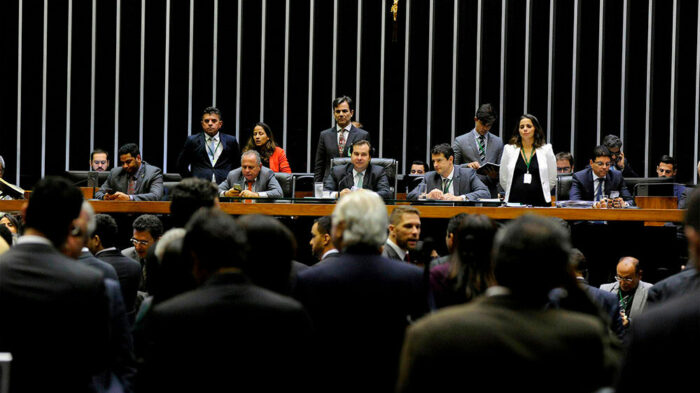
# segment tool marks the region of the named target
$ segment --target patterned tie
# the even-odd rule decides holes
[[[595,195],[594,200],[598,201],[599,200],[602,198],[603,190],[603,183],[605,179],[603,178],[597,178],[596,180],[598,183],[597,189]]]
[[[339,132],[338,148],[339,152],[339,156],[342,157],[346,142],[344,134],[344,129],[341,129]]]
[[[135,176],[131,176],[129,179],[128,187],[127,192],[128,195],[134,195],[135,193],[135,188],[136,178]]]
[[[362,188],[363,186],[363,173],[358,173],[357,176],[356,187],[358,188]]]
[[[211,137],[209,137],[208,142],[208,155],[210,159],[212,165],[215,165],[216,161],[215,157],[217,146],[217,142],[215,138]]]
[[[486,158],[485,151],[485,136],[483,135],[479,135],[478,139],[479,141],[478,146],[479,144],[479,150],[480,162],[484,162]]]

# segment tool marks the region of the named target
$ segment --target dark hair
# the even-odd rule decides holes
[[[160,219],[154,215],[148,214],[143,214],[135,219],[132,225],[133,230],[141,232],[146,231],[156,240],[162,236],[163,232],[163,225]]]
[[[210,107],[207,107],[203,110],[201,116],[201,120],[207,114],[217,115],[219,118],[219,120],[223,120],[222,113],[217,107],[213,106],[208,106]]]
[[[431,155],[442,155],[446,158],[445,159],[449,160],[449,158],[454,156],[454,151],[451,145],[447,143],[443,143],[434,146],[431,151]]]
[[[480,215],[466,215],[459,223],[454,239],[455,245],[452,257],[456,266],[457,273],[453,288],[459,297],[463,297],[466,303],[481,294],[494,282],[491,260],[491,254],[494,238],[497,228],[496,223],[487,216],[479,214]]]
[[[6,242],[8,246],[12,246],[13,244],[13,236],[10,230],[6,226],[2,225],[0,225],[0,238],[2,238]]]
[[[429,170],[429,169],[428,165],[424,162],[420,160],[414,160],[411,165],[411,166],[416,165],[422,165],[424,169],[425,172],[428,172]]]
[[[250,150],[256,150],[260,155],[262,164],[267,167],[269,167],[269,158],[273,155],[275,150],[277,146],[273,135],[270,128],[267,124],[262,122],[257,122],[253,128],[260,126],[264,131],[269,139],[263,146],[259,147],[255,144],[254,139],[252,133],[248,140],[245,147],[243,149],[243,153]]]
[[[246,215],[239,218],[238,222],[243,228],[247,235],[249,248],[253,251],[245,259],[242,267],[244,272],[255,284],[279,293],[286,294],[291,293],[290,276],[292,261],[295,255],[297,245],[294,236],[290,230],[275,218],[261,215]]]
[[[315,221],[319,234],[323,235],[327,234],[329,235],[331,234],[332,222],[332,217],[330,216],[322,216],[324,217],[317,218]]]
[[[118,153],[119,156],[123,155],[128,154],[135,158],[136,156],[140,155],[139,147],[135,144],[133,143],[127,143],[119,148]]]
[[[231,216],[215,208],[200,208],[192,217],[185,227],[187,232],[183,240],[183,255],[195,255],[201,268],[212,274],[222,267],[242,267],[246,249],[246,235],[244,231]]]
[[[371,158],[372,152],[372,147],[371,143],[367,140],[362,139],[364,140],[359,140],[353,143],[352,145],[351,152],[355,150],[353,149],[357,146],[363,145],[367,145],[369,148],[369,153]]]
[[[94,155],[97,154],[104,154],[108,157],[106,158],[109,159],[109,154],[107,151],[98,148],[93,151],[92,152],[90,156],[90,161],[93,161],[94,159]]]
[[[214,206],[214,202],[218,196],[218,188],[210,181],[194,177],[184,179],[177,184],[170,192],[171,205],[170,205],[171,221],[174,227],[184,227],[193,214],[201,207],[210,207]]]
[[[335,110],[341,103],[346,102],[348,105],[350,110],[354,110],[354,105],[353,101],[350,97],[346,96],[342,96],[335,98],[332,103],[332,109]]]
[[[467,213],[460,213],[450,218],[447,225],[446,234],[455,234],[458,228],[462,222],[468,215]]]
[[[392,211],[389,217],[389,223],[392,225],[397,225],[401,222],[403,214],[414,214],[420,216],[420,211],[416,207],[404,205],[400,205],[395,207]]]
[[[534,133],[534,137],[533,146],[535,149],[541,147],[546,143],[545,138],[545,134],[543,129],[538,120],[534,115],[528,114],[521,115],[515,128],[512,136],[508,143],[520,147],[522,146],[521,137],[519,132],[520,122],[525,119],[529,119],[532,123],[535,129]]]
[[[490,103],[486,103],[479,106],[474,116],[484,125],[487,126],[491,125],[495,122],[497,118],[497,114],[495,110]]]
[[[116,222],[114,218],[107,214],[97,214],[95,217],[96,227],[92,237],[99,236],[101,242],[103,247],[106,248],[114,247],[117,241],[118,227]]]
[[[597,145],[593,150],[591,160],[594,161],[599,157],[607,157],[612,159],[610,150],[604,145]]]
[[[69,233],[73,220],[79,216],[82,207],[83,197],[82,192],[67,180],[59,177],[48,176],[38,181],[31,194],[26,211],[25,220],[26,227],[34,229],[43,234],[57,249],[64,243]]]
[[[618,136],[610,134],[604,137],[602,144],[606,146],[608,149],[613,148],[621,148],[622,144],[622,142]]]
[[[675,170],[677,169],[676,165],[677,165],[676,159],[668,155],[662,155],[662,156],[659,161],[659,163],[663,163],[672,165],[674,171]]]
[[[580,272],[583,277],[587,280],[588,271],[587,262],[584,254],[577,248],[572,248],[570,254],[570,264],[574,270]]]
[[[700,188],[695,188],[692,192],[688,198],[687,206],[687,210],[685,215],[684,224],[689,227],[696,231],[700,232]]]
[[[13,225],[16,229],[18,235],[21,235],[23,232],[23,225],[21,217],[19,216],[8,213],[3,213],[5,214],[0,213],[0,219],[5,218],[7,218]]]
[[[574,159],[571,153],[569,152],[558,152],[555,157],[557,161],[562,160],[567,160],[573,168],[574,164]]]

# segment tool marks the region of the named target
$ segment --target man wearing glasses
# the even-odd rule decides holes
[[[625,207],[634,204],[633,199],[627,188],[622,175],[619,171],[612,171],[610,170],[613,163],[610,151],[603,145],[598,145],[593,151],[588,167],[578,172],[574,173],[570,196],[570,200],[598,201],[605,200],[608,198],[612,199],[614,207]]]
[[[629,326],[630,321],[641,314],[645,309],[647,302],[648,291],[653,285],[649,283],[641,281],[642,272],[639,266],[639,260],[633,257],[627,256],[621,258],[617,265],[615,278],[616,282],[601,285],[600,289],[614,294],[618,299],[623,326],[625,327]]]
[[[145,263],[148,250],[159,240],[163,233],[163,225],[159,218],[150,214],[143,214],[135,219],[132,225],[133,231],[131,241],[134,246],[125,249],[121,251],[123,255],[132,259],[140,263],[141,265],[142,276],[139,290],[145,291]]]

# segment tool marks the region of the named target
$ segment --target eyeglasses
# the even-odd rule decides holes
[[[634,281],[634,278],[625,278],[618,275],[615,276],[616,281],[617,281],[632,282]]]
[[[103,165],[107,164],[107,160],[94,160],[93,163],[99,165]]]
[[[571,172],[571,167],[569,166],[565,167],[558,167],[557,169],[558,173],[567,173]]]
[[[612,166],[612,162],[603,162],[598,161],[594,162],[595,165],[603,167],[608,167]]]
[[[131,238],[130,240],[135,246],[137,245],[146,246],[151,242],[149,241],[139,240],[134,238]]]

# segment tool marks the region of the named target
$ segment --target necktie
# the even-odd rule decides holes
[[[356,187],[358,188],[362,188],[363,186],[363,173],[358,173],[357,176]]]
[[[448,180],[447,178],[443,178],[442,181],[442,189],[443,193],[447,193],[448,191]]]
[[[604,178],[597,178],[596,180],[598,184],[597,189],[595,194],[595,198],[594,198],[596,201],[601,199],[603,194],[603,186]]]
[[[217,144],[215,138],[209,138],[208,143],[208,155],[212,164],[213,166],[216,162],[215,157],[217,146]]]
[[[410,255],[407,251],[406,253],[404,259],[405,262],[409,262],[410,264],[411,260]]]
[[[252,188],[253,182],[248,181],[247,184],[247,190],[252,191]]]
[[[342,128],[339,132],[338,147],[339,152],[339,156],[342,157],[345,146],[346,140],[345,141],[344,131]]]
[[[478,140],[479,138],[479,151],[480,161],[483,162],[484,162],[486,158],[485,153],[485,136],[483,135],[479,135]]]
[[[135,188],[136,178],[135,176],[131,176],[129,179],[128,187],[127,192],[128,195],[134,195],[135,193]]]

